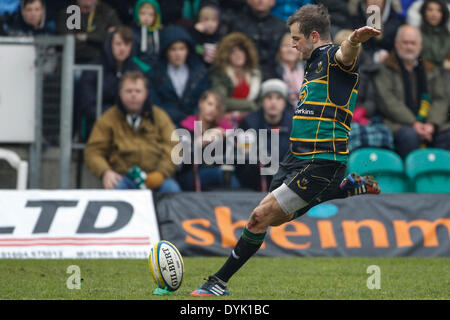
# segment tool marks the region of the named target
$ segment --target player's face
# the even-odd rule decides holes
[[[169,63],[175,66],[180,66],[186,62],[188,55],[189,51],[187,46],[185,42],[181,41],[176,41],[178,42],[175,42],[169,47],[167,55],[168,55],[168,59]]]
[[[299,23],[295,23],[290,26],[290,30],[292,43],[292,47],[296,49],[302,54],[302,58],[305,60],[309,59],[313,50],[313,43],[311,38],[306,38],[304,34],[300,33],[299,28]]]
[[[147,89],[145,83],[142,79],[133,80],[129,79],[122,84],[120,91],[120,97],[128,113],[138,113],[141,111],[145,101],[147,98]]]
[[[264,97],[263,102],[263,107],[264,113],[268,115],[269,116],[274,117],[280,115],[283,111],[286,105],[286,101],[285,100],[279,93],[273,92]]]
[[[443,15],[442,12],[441,8],[439,4],[435,2],[429,2],[427,6],[425,12],[425,18],[430,25],[433,26],[437,26],[441,23]]]
[[[131,42],[129,43],[124,42],[120,35],[116,33],[113,37],[112,44],[112,51],[113,55],[116,60],[116,61],[121,62],[125,61],[130,55],[131,54],[132,44]]]

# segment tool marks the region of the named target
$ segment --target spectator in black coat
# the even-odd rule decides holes
[[[58,17],[56,25],[56,29],[59,34],[75,34],[75,58],[77,64],[88,63],[93,59],[99,57],[101,54],[104,42],[109,32],[111,32],[116,28],[122,24],[115,10],[105,3],[97,0],[77,0],[77,4],[80,8],[81,14],[81,22],[80,29],[69,29],[67,25],[67,20],[69,16],[65,9],[61,10]]]
[[[269,79],[262,84],[261,95],[261,100],[262,108],[251,113],[241,121],[240,128],[245,131],[249,129],[254,129],[258,135],[258,129],[267,129],[267,149],[266,154],[272,159],[278,157],[278,164],[289,149],[290,143],[289,139],[292,127],[293,110],[289,107],[287,102],[288,96],[288,89],[285,83],[279,79]],[[236,172],[238,179],[242,187],[249,188],[258,191],[266,191],[273,177],[269,175],[261,176],[261,169],[259,164],[251,164],[247,161],[245,165],[236,165]],[[257,137],[252,136],[250,132],[246,135],[245,146],[256,142],[259,149],[260,143]],[[278,145],[275,141],[271,141],[271,130],[276,130],[279,134],[279,138]],[[271,154],[272,151],[278,151],[278,154]],[[239,149],[240,143],[238,138],[238,147]],[[266,163],[266,167],[270,166]]]
[[[351,12],[353,23],[353,29],[359,28],[368,24],[367,23],[368,19],[373,22],[374,15],[368,14],[366,12],[367,8],[372,5],[378,6],[380,10],[381,25],[382,35],[372,38],[363,45],[365,51],[368,53],[375,63],[381,63],[389,56],[389,52],[394,48],[395,37],[398,29],[404,23],[404,19],[400,17],[401,7],[398,0],[349,0],[349,11]]]
[[[160,1],[160,5],[163,23],[167,26],[170,25],[175,25],[179,23],[183,16],[183,12],[184,0],[162,0],[164,1]]]
[[[337,32],[342,29],[352,29],[352,20],[351,20],[347,4],[348,0],[314,0],[313,2],[316,4],[323,4],[327,8],[330,15],[330,19],[331,25],[330,32],[333,38],[334,38]]]
[[[20,3],[20,14],[17,14],[12,24],[6,31],[7,35],[12,36],[24,36],[47,35],[55,33],[55,24],[51,21],[47,21],[46,16],[46,6],[44,0],[22,0]]]
[[[102,108],[102,113],[115,104],[117,100],[119,85],[122,75],[129,71],[135,71],[140,70],[139,66],[135,63],[132,51],[133,37],[133,31],[128,27],[122,26],[115,30],[113,33],[109,34],[105,42],[104,49],[102,56],[90,62],[96,65],[101,65],[103,68]],[[96,120],[97,92],[97,71],[84,71],[80,81],[80,116],[85,119],[86,127],[85,132],[82,131],[82,136],[87,138]]]
[[[195,51],[193,41],[190,35],[184,28],[176,26],[170,26],[164,28],[161,33],[161,41],[160,56],[158,62],[147,74],[150,81],[150,96],[153,102],[167,112],[176,126],[179,127],[181,121],[189,115],[196,114],[198,110],[198,102],[200,97],[209,87],[206,68]]]
[[[221,18],[222,24],[220,30],[221,35],[223,36],[228,33],[228,28],[231,24],[231,21],[234,20],[237,15],[240,14],[243,8],[246,7],[246,0],[217,0],[221,13]]]
[[[216,50],[221,38],[219,30],[220,22],[220,9],[216,5],[210,4],[204,4],[200,10],[198,16],[198,20],[190,30],[190,32],[194,41],[196,53],[200,55],[203,61],[207,67],[210,67],[214,60],[216,55]]]
[[[259,54],[259,60],[263,75],[263,79],[267,79],[275,77],[276,60],[275,60],[282,37],[288,30],[285,21],[269,14],[275,4],[275,0],[247,0],[248,6],[243,12],[232,20],[229,26],[229,32],[240,32],[245,34],[254,42]]]
[[[133,13],[135,5],[137,1],[137,0],[101,0],[104,2],[108,4],[113,8],[114,8],[123,24],[130,26],[132,24],[133,20]],[[59,1],[61,0],[56,0]]]

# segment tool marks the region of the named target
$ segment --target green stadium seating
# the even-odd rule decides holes
[[[348,173],[355,172],[361,175],[372,175],[378,181],[382,193],[402,193],[410,191],[410,185],[407,177],[404,171],[404,167],[403,162],[400,156],[394,152],[390,150],[379,148],[363,148],[354,151],[350,154],[348,164]]]
[[[413,151],[406,157],[405,162],[406,172],[412,183],[415,192],[422,193],[450,193],[450,152],[442,149],[427,148]]]

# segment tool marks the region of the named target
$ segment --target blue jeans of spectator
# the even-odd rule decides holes
[[[438,133],[436,137],[435,138],[434,145],[432,145],[436,148],[441,148],[450,151],[450,130],[449,130],[442,132]]]
[[[181,189],[177,182],[172,178],[166,178],[158,189],[156,189],[153,191],[160,193],[181,192]],[[134,189],[138,189],[138,187],[135,182],[130,179],[126,176],[122,176],[122,180],[118,182],[118,185],[114,188],[115,190]]]
[[[420,137],[413,127],[404,126],[400,129],[394,133],[394,137],[395,149],[398,154],[404,159],[411,152],[421,147],[422,141]]]
[[[224,174],[220,167],[221,166],[214,166],[210,167],[205,167],[199,168],[198,173],[200,180],[202,190],[206,190],[212,188],[216,188],[225,187],[225,179]],[[191,191],[195,190],[193,171],[189,171],[184,174],[180,177],[180,182],[182,189],[187,191]],[[240,184],[234,174],[231,175],[230,186],[232,188],[239,188]]]
[[[423,142],[420,137],[415,130],[411,127],[403,127],[394,134],[395,146],[397,152],[402,158],[406,158],[409,153],[419,148]],[[430,146],[428,143],[427,147],[441,148],[443,149],[450,150],[450,130],[447,130],[436,135],[432,144]]]

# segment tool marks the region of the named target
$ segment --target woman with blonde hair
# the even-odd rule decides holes
[[[224,37],[217,48],[216,57],[209,73],[212,88],[220,93],[225,99],[226,112],[233,112],[234,116],[242,117],[244,114],[256,109],[257,105],[256,101],[259,95],[262,78],[261,72],[259,68],[259,59],[257,51],[250,38],[241,33],[233,32]]]

